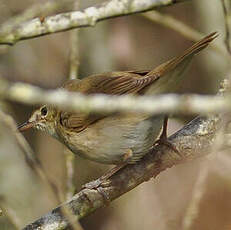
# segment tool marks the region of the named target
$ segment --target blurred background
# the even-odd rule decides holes
[[[141,185],[110,204],[109,206],[98,210],[93,214],[80,221],[84,229],[113,230],[121,229],[132,230],[144,229],[173,230],[185,229],[210,230],[231,229],[231,204],[230,200],[231,192],[230,180],[231,170],[231,160],[228,152],[217,152],[211,156],[203,158],[174,167],[163,172],[155,179]],[[79,29],[78,47],[79,51],[79,78],[101,72],[119,70],[150,69],[175,56],[191,45],[192,41],[173,30],[148,19],[142,14],[128,16],[112,19],[97,23],[95,27]],[[20,146],[14,138],[8,126],[0,121],[0,207],[2,211],[0,218],[0,229],[14,230],[22,227],[43,215],[58,205],[57,201],[43,183],[25,162]],[[28,83],[48,89],[60,87],[64,81],[68,78],[70,66],[70,31],[22,41],[11,47],[4,46],[0,47],[0,76],[14,82],[18,81]],[[230,61],[225,50],[209,47],[194,59],[181,85],[179,93],[189,93],[214,94],[219,87],[219,82],[230,73]],[[221,34],[214,44],[222,48],[225,31],[224,26],[224,17],[220,0],[194,0],[159,9],[160,13],[172,16],[204,34],[217,31]],[[67,191],[66,187],[67,173],[65,161],[65,147],[47,134],[32,130],[23,134],[38,158],[41,162],[48,177],[56,186],[64,198]],[[75,167],[74,178],[75,192],[79,191],[83,184],[101,175],[107,170],[108,166],[90,162],[75,156],[74,161]],[[34,5],[44,4],[50,0],[0,0],[0,23],[2,24]],[[24,122],[30,115],[34,107],[24,105],[6,101],[0,101],[0,108],[15,119],[16,123]],[[169,125],[169,133],[173,133],[194,117],[187,116],[173,116]],[[48,13],[42,12],[35,16],[45,16],[73,10],[73,5],[70,0],[61,8]],[[80,9],[103,2],[94,0],[82,0],[78,3]]]

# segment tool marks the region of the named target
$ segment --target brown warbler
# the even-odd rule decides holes
[[[98,114],[63,111],[52,106],[44,105],[33,113],[27,122],[18,127],[19,131],[23,131],[33,127],[39,130],[45,131],[60,141],[65,145],[74,153],[80,156],[100,163],[122,165],[126,163],[133,163],[139,160],[150,150],[160,134],[163,123],[167,124],[163,115],[153,116],[149,114],[123,113],[106,114],[102,113]],[[219,35],[215,32],[203,38],[185,51],[181,55],[170,60],[150,71],[135,71],[109,72],[100,74],[92,75],[81,80],[71,80],[66,82],[63,86],[65,90],[73,92],[79,92],[85,94],[95,94],[122,95],[126,94],[141,95],[149,95],[167,93],[172,92],[182,78],[185,69],[196,54],[206,47],[214,39]],[[166,127],[164,127],[161,137],[166,139]]]

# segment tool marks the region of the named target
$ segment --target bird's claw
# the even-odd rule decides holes
[[[82,186],[82,189],[86,189],[84,188],[89,189],[97,189],[103,182],[100,177],[99,179],[89,182]]]
[[[108,203],[110,199],[106,192],[104,190],[101,186],[101,185],[105,186],[109,184],[108,183],[100,178],[99,179],[89,182],[82,186],[82,189],[93,189],[98,191],[102,196],[106,203]]]
[[[177,149],[174,144],[173,145],[170,141],[169,142],[167,138],[161,138],[157,140],[154,145],[161,145],[161,144],[166,146],[178,154],[180,154],[180,153]]]

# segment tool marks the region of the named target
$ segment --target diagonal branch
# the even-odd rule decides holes
[[[186,125],[180,130],[168,138],[168,141],[174,145],[178,151],[178,154],[171,148],[164,145],[155,146],[149,153],[144,156],[142,160],[132,165],[128,165],[121,169],[115,174],[105,181],[96,189],[83,189],[69,200],[53,210],[49,213],[25,227],[23,230],[32,230],[37,229],[48,230],[55,230],[68,229],[69,225],[68,221],[62,214],[62,209],[65,208],[71,209],[76,219],[80,219],[95,211],[97,209],[108,204],[110,202],[144,182],[147,181],[153,177],[155,178],[161,172],[175,165],[209,154],[217,140],[216,137],[222,127],[224,115],[214,115],[209,117],[198,117]],[[219,92],[219,95],[223,95],[230,88],[230,84],[228,81],[224,81]],[[108,200],[104,200],[106,196]]]
[[[84,189],[78,193],[69,201],[63,204],[44,216],[24,228],[24,230],[31,230],[40,228],[44,230],[47,229],[53,230],[68,229],[68,223],[61,213],[61,207],[69,207],[73,212],[77,219],[81,219],[89,214],[125,193],[142,183],[158,175],[162,171],[173,166],[199,157],[210,153],[211,148],[214,142],[216,134],[220,127],[222,118],[219,116],[212,116],[208,118],[199,117],[195,119],[169,138],[169,141],[174,144],[181,154],[177,154],[166,146],[156,146],[153,151],[148,154],[139,162],[133,165],[128,165],[119,171],[99,187],[97,190],[93,189]],[[105,194],[108,199],[106,202],[102,194]]]
[[[64,208],[71,209],[76,219],[80,219],[95,211],[97,209],[107,204],[142,183],[154,177],[154,178],[161,172],[175,165],[209,154],[217,140],[216,137],[224,122],[224,115],[214,115],[209,117],[198,117],[185,126],[180,130],[168,138],[168,141],[174,145],[178,151],[177,154],[173,149],[163,145],[155,146],[149,153],[144,156],[142,160],[132,165],[127,165],[101,184],[97,189],[83,189],[69,200],[39,219],[28,225],[23,230],[44,229],[55,230],[68,229],[69,225],[68,221],[62,214],[62,209]],[[221,85],[219,95],[224,96],[224,93],[228,91],[231,83],[226,80]],[[106,196],[108,200],[104,200]]]
[[[122,0],[111,0],[97,6],[92,6],[85,9],[81,11],[76,11],[54,15],[55,16],[46,17],[42,20],[38,18],[34,19],[18,25],[14,27],[11,31],[5,30],[5,28],[0,28],[0,44],[12,45],[21,40],[30,39],[36,37],[58,32],[69,30],[75,28],[94,26],[98,22],[107,19],[137,13],[148,11],[159,7],[174,4],[180,2],[187,1],[191,0]]]
[[[190,40],[195,41],[202,39],[205,35],[190,26],[168,14],[164,14],[155,10],[147,13],[144,13],[143,16],[151,21],[159,24],[164,26],[177,32],[183,36]],[[228,57],[225,51],[225,49],[224,44],[211,43],[211,47],[213,50],[226,58]]]

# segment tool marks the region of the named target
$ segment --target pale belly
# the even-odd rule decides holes
[[[128,163],[134,163],[143,157],[151,148],[158,137],[162,128],[163,120],[163,116],[154,117],[150,117],[143,115],[130,115],[116,115],[101,119],[79,133],[69,136],[64,140],[65,145],[75,153],[87,159],[106,164],[119,164],[124,161],[126,153],[131,150],[133,155],[128,159]]]

